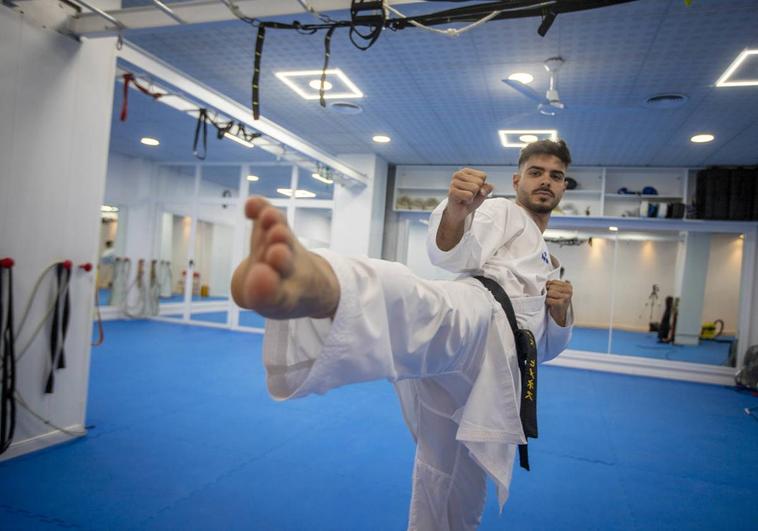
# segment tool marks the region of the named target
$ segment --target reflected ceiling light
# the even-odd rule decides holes
[[[150,137],[142,137],[140,141],[143,145],[145,145],[153,147],[160,145],[160,141],[157,139]]]
[[[501,142],[504,147],[523,147],[529,143],[523,140],[524,136],[534,137],[534,141],[541,139],[548,139],[556,141],[558,137],[556,130],[499,130],[498,132]]]
[[[372,138],[373,142],[378,143],[388,143],[392,140],[389,136],[383,135],[374,135]]]
[[[703,133],[704,134],[699,134],[695,135],[690,138],[690,141],[694,143],[707,143],[713,141],[715,137],[711,134]]]
[[[114,213],[119,211],[119,208],[114,206],[106,205],[102,205],[101,208],[101,212],[105,213],[106,212],[110,213]]]
[[[294,195],[295,198],[312,198],[317,197],[315,193],[307,190],[301,189],[296,189]],[[292,189],[288,188],[278,188],[277,191],[280,194],[289,197],[293,197]]]
[[[513,81],[517,81],[524,84],[528,84],[532,82],[534,78],[531,74],[527,73],[514,73],[510,75],[509,74],[508,79]]]
[[[320,90],[321,86],[321,80],[319,79],[315,79],[313,80],[312,80],[308,83],[309,87],[315,90]],[[328,81],[324,81],[324,90],[327,91],[332,89],[333,87],[332,83]]]
[[[751,56],[758,54],[758,49],[751,50],[743,50],[716,82],[716,87],[743,86],[749,86],[758,85],[758,79],[745,79],[737,81],[729,81],[729,79],[744,62]]]
[[[247,180],[251,182],[254,182],[259,181],[259,177],[256,175],[251,174],[247,176]]]
[[[614,232],[618,232],[618,227],[614,226],[609,226],[608,229],[609,231]]]
[[[334,180],[324,177],[318,173],[315,172],[311,174],[312,178],[313,178],[326,184],[333,184]]]
[[[536,135],[526,134],[527,135],[523,135],[519,136],[519,140],[522,142],[526,143],[530,143],[538,141],[538,137]]]
[[[304,99],[309,100],[316,100],[320,98],[319,89],[315,88],[309,83],[304,83],[300,78],[319,78],[318,87],[320,87],[320,77],[322,74],[322,70],[308,70],[303,71],[276,72],[275,75],[292,90]],[[334,82],[338,81],[345,89],[324,95],[324,99],[345,98],[362,98],[363,94],[353,82],[339,69],[327,69],[325,72]]]
[[[224,133],[224,137],[229,139],[239,144],[248,148],[253,148],[256,146],[251,142],[247,141],[235,135],[228,132]]]

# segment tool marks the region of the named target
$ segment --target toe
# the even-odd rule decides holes
[[[264,209],[271,205],[265,199],[259,196],[252,196],[246,201],[245,208],[245,214],[247,218],[255,220],[261,213]]]
[[[282,214],[275,208],[267,204],[267,207],[262,210],[259,215],[258,220],[264,230],[268,230],[273,226],[280,223],[285,225],[285,220]]]
[[[278,273],[284,277],[290,276],[293,270],[294,262],[292,249],[287,245],[283,243],[275,243],[269,247],[266,253],[265,262]]]

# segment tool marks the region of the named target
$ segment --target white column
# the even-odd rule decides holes
[[[675,343],[685,345],[698,345],[702,322],[701,323],[710,249],[710,233],[703,233],[689,232],[686,236],[683,253],[680,253],[681,264],[677,264],[677,271],[681,271],[680,283],[676,286],[679,298],[678,315],[675,336]]]
[[[77,41],[27,23],[16,11],[0,6],[0,145],[0,255],[15,258],[15,313],[19,316],[40,273],[52,262],[69,259],[76,265],[86,262],[97,263],[98,237],[107,163],[115,70],[115,39]],[[17,389],[31,409],[54,424],[72,432],[81,433],[86,407],[95,283],[93,274],[74,269],[70,289],[72,309],[66,343],[66,368],[56,372],[54,395],[45,395],[42,388],[49,363],[49,338],[44,333],[37,336],[17,366]],[[19,407],[13,446],[0,459],[21,454],[68,439],[68,435],[44,424]],[[18,341],[20,347],[28,341],[29,333],[42,320],[51,301],[49,297],[52,276],[48,276],[30,313],[25,331]]]
[[[373,258],[380,258],[382,244],[386,190],[387,163],[376,155],[371,154],[345,155],[338,156],[344,163],[369,176],[369,184],[365,187],[347,188],[339,185],[334,188],[334,208],[331,232],[331,248],[341,254],[352,256],[365,256]]]

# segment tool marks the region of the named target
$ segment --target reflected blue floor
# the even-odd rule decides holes
[[[265,319],[260,315],[252,311],[240,310],[239,315],[239,326],[257,328],[265,328]],[[194,321],[200,321],[216,323],[227,323],[228,317],[228,312],[224,311],[216,311],[212,312],[192,312],[190,319]],[[183,318],[181,314],[171,314],[164,317],[179,319]]]
[[[111,290],[108,288],[100,288],[98,291],[98,301],[100,306],[107,306]],[[225,301],[230,298],[227,296],[216,296],[202,297],[198,295],[192,295],[192,302],[217,301]],[[184,301],[184,295],[180,294],[175,294],[170,297],[160,297],[160,303],[180,303]]]
[[[276,403],[268,397],[261,359],[262,336],[202,327],[189,327],[151,321],[106,321],[104,346],[92,350],[87,418],[88,437],[0,464],[0,529],[7,530],[236,530],[318,531],[325,530],[398,531],[406,528],[414,448],[391,384],[379,381],[339,388],[324,395]],[[531,473],[515,468],[510,498],[501,517],[491,486],[480,530],[568,531],[583,530],[753,530],[758,519],[758,451],[758,421],[743,413],[743,408],[758,405],[758,397],[729,388],[547,366],[540,369],[540,438],[530,442]]]
[[[676,345],[657,343],[657,333],[633,332],[613,329],[611,351],[614,354],[715,365],[726,365],[729,356],[730,346],[733,337],[720,337],[720,341],[708,340],[702,340],[698,346],[690,346]],[[574,327],[569,349],[606,353],[608,348],[608,329],[602,329]]]

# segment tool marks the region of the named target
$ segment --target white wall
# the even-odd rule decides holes
[[[711,244],[701,322],[711,322],[717,319],[722,319],[725,324],[725,334],[734,335],[738,329],[739,317],[739,306],[741,286],[741,269],[743,254],[743,240],[736,235],[714,234],[710,240]]]
[[[87,262],[96,263],[101,205],[104,191],[115,68],[115,42],[111,39],[79,42],[25,23],[22,16],[4,7],[0,7],[0,195],[0,255],[15,258],[15,313],[20,314],[38,276],[49,263],[69,258],[76,264]],[[72,312],[66,347],[67,368],[57,371],[55,395],[43,395],[42,389],[49,357],[47,333],[39,335],[17,367],[17,388],[31,408],[57,425],[76,429],[83,426],[87,394],[94,286],[94,274],[75,270],[70,288]],[[60,436],[19,407],[14,446],[3,457],[26,452],[60,440]],[[19,347],[27,341],[27,333],[43,316],[49,304],[50,276],[30,313],[28,330],[19,339]]]
[[[293,230],[300,241],[308,248],[328,248],[331,236],[331,224],[332,211],[325,209],[297,208],[295,214],[295,218]]]

